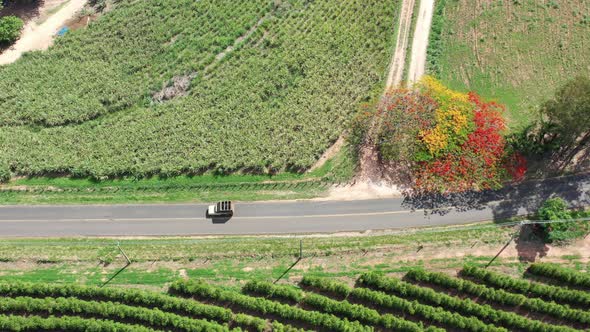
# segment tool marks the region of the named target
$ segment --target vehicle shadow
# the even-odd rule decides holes
[[[228,222],[232,217],[226,216],[224,217],[209,217],[211,220],[213,224],[224,224]]]

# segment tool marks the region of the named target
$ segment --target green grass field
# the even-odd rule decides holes
[[[441,53],[435,60],[439,70],[438,74],[444,83],[455,89],[476,91],[482,96],[496,100],[507,105],[510,128],[514,129],[527,124],[537,117],[535,107],[552,96],[557,87],[576,75],[583,74],[590,75],[590,1],[586,0],[551,1],[541,0],[479,1],[475,2],[466,0],[447,0],[444,12],[444,21],[441,38]]]
[[[100,177],[199,174],[208,171],[223,173],[239,171],[258,173],[285,171],[298,172],[312,165],[327,147],[340,136],[358,105],[380,91],[394,37],[392,30],[397,3],[380,0],[363,1],[357,0],[312,2],[299,0],[281,1],[135,1],[125,0],[85,28],[68,33],[47,51],[27,54],[17,62],[0,68],[0,167],[17,175],[70,175]],[[153,96],[175,82],[188,89],[175,98],[158,103]]]

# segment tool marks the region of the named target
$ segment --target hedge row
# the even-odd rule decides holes
[[[466,316],[472,316],[477,317],[484,321],[493,323],[514,330],[519,330],[531,332],[572,332],[577,330],[567,327],[548,324],[540,321],[532,320],[514,313],[495,309],[488,305],[481,305],[469,299],[462,299],[438,292],[432,289],[413,285],[394,278],[385,277],[374,273],[365,273],[358,279],[358,283],[365,286],[406,297],[410,297],[429,304],[455,311]]]
[[[284,286],[276,286],[270,283],[262,282],[258,282],[257,294],[270,297],[274,294],[280,294],[277,297],[285,299],[299,298],[302,305],[314,308],[320,311],[341,316],[364,323],[381,326],[388,329],[393,329],[397,331],[423,331],[424,327],[420,324],[413,323],[391,315],[381,315],[376,310],[370,309],[360,305],[352,304],[346,301],[340,302],[317,294],[309,293],[304,293],[300,290],[298,290]],[[277,291],[277,289],[286,289],[298,294],[286,294],[286,292]],[[437,331],[440,329],[432,328],[428,328],[427,331]]]
[[[136,307],[110,302],[106,302],[86,301],[73,298],[54,298],[36,299],[28,297],[17,297],[15,298],[3,298],[0,302],[0,312],[9,314],[16,313],[38,314],[81,315],[88,317],[102,318],[111,319],[117,321],[126,321],[130,320],[139,324],[161,328],[174,329],[186,331],[228,331],[227,327],[204,320],[193,319],[170,313],[165,313],[158,309],[149,309],[140,307]]]
[[[411,269],[406,275],[408,278],[419,281],[457,290],[485,300],[491,302],[506,306],[522,307],[532,312],[549,315],[556,318],[562,319],[571,323],[579,323],[586,324],[590,323],[590,313],[576,309],[572,309],[568,306],[561,305],[554,302],[548,302],[534,298],[529,298],[520,294],[516,294],[488,287],[466,280],[451,277],[443,273],[426,272],[420,269]]]
[[[114,322],[107,320],[83,319],[85,318],[64,316],[60,317],[49,317],[45,318],[37,316],[29,316],[25,317],[9,315],[11,316],[0,315],[0,331],[53,331],[76,332],[84,332],[88,331],[97,332],[110,332],[114,331],[121,332],[155,332],[155,330],[136,325],[123,324]]]
[[[486,324],[474,317],[464,317],[459,314],[446,311],[444,309],[409,301],[399,297],[364,288],[352,288],[344,284],[321,278],[308,277],[301,281],[306,285],[323,291],[336,292],[341,295],[345,295],[362,301],[366,303],[370,303],[377,307],[381,307],[390,309],[409,314],[430,322],[469,331],[508,331],[505,329]]]
[[[200,303],[195,301],[178,298],[158,293],[134,289],[99,288],[72,284],[64,285],[57,285],[15,282],[17,283],[0,283],[0,296],[12,297],[27,296],[39,298],[52,297],[73,297],[81,299],[118,302],[126,304],[151,308],[158,308],[164,311],[192,317],[204,318],[222,323],[235,323],[241,326],[248,326],[257,331],[264,331],[268,325],[266,321],[242,314],[234,315],[231,310],[215,306]]]
[[[420,331],[443,331],[445,330],[434,327],[429,327],[425,329],[423,326],[389,314],[382,315],[377,311],[358,304],[352,304],[345,300],[341,301],[334,300],[324,296],[312,293],[308,293],[302,300],[302,304],[324,312],[346,317],[355,320],[375,326],[380,326],[386,329],[397,331],[405,331],[409,332]]]
[[[590,293],[582,291],[538,283],[512,277],[470,265],[462,269],[461,274],[482,282],[492,287],[499,288],[529,296],[540,297],[547,300],[576,305],[588,308],[590,305]]]
[[[307,180],[296,182],[251,182],[229,183],[205,183],[183,184],[166,184],[146,186],[106,186],[84,187],[77,187],[73,186],[67,187],[48,187],[32,186],[24,188],[16,188],[6,187],[1,189],[0,193],[20,193],[24,192],[35,193],[88,192],[105,192],[109,193],[122,192],[163,191],[176,191],[199,190],[203,191],[216,190],[263,190],[286,189],[298,189],[325,188],[334,185],[341,186],[345,183],[337,183],[321,180]]]
[[[332,331],[373,331],[370,327],[364,326],[357,322],[350,322],[328,314],[305,310],[262,298],[258,298],[245,295],[232,291],[224,290],[199,281],[190,280],[186,281],[182,280],[174,283],[170,286],[170,292],[184,296],[200,298],[237,306],[249,311],[254,311],[263,314],[269,314],[280,317],[287,320],[294,320],[320,328]]]
[[[590,273],[585,273],[579,272],[571,269],[565,268],[555,264],[547,263],[534,263],[528,268],[527,272],[531,274],[548,278],[554,279],[566,284],[566,286],[582,287],[590,289]]]
[[[286,300],[291,302],[296,303],[300,302],[302,298],[302,292],[289,286],[277,285],[267,282],[256,281],[252,280],[245,284],[242,290],[247,293],[258,294],[271,298],[280,299]]]

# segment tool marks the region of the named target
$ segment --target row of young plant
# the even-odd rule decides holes
[[[590,290],[590,273],[584,273],[565,268],[555,264],[547,263],[534,263],[528,268],[527,273],[534,275],[556,280],[565,285],[563,286],[580,287]]]
[[[325,278],[309,277],[304,277],[301,284],[321,291],[337,293],[339,295],[344,296],[368,303],[377,308],[393,309],[397,312],[406,313],[418,318],[423,321],[431,322],[438,325],[442,325],[463,330],[476,332],[491,331],[507,331],[506,329],[487,324],[474,317],[464,317],[457,313],[450,312],[438,307],[434,307],[414,302],[395,296],[372,290],[365,288],[352,288],[343,283],[332,281]]]
[[[110,332],[114,331],[121,332],[155,332],[154,329],[149,328],[138,325],[133,325],[120,323],[107,320],[88,319],[74,316],[48,317],[44,317],[32,315],[23,316],[5,315],[0,315],[0,331],[13,331],[17,332],[28,331],[38,332],[39,331],[47,331],[78,332],[84,331],[101,332]]]
[[[55,314],[58,315],[82,315],[85,317],[91,317],[124,322],[131,321],[137,324],[156,328],[173,329],[184,331],[229,331],[228,327],[204,320],[184,317],[175,314],[164,312],[156,308],[150,309],[140,307],[136,307],[110,302],[106,302],[86,301],[73,298],[50,298],[38,299],[27,297],[18,297],[14,298],[3,298],[0,304],[0,312],[7,314],[17,313],[22,314],[47,315]]]
[[[558,304],[554,302],[548,302],[534,298],[529,298],[520,294],[516,294],[488,287],[466,280],[451,277],[443,273],[434,272],[430,272],[420,269],[411,269],[406,275],[407,278],[419,282],[435,285],[465,293],[479,298],[489,302],[505,306],[521,307],[529,311],[541,314],[545,314],[572,324],[579,323],[586,325],[590,322],[590,312],[571,308],[568,306]]]
[[[101,288],[77,285],[73,284],[55,285],[40,283],[0,283],[0,296],[11,297],[27,296],[37,298],[56,297],[72,297],[80,299],[117,302],[137,306],[149,308],[157,308],[163,311],[179,315],[206,319],[225,324],[248,327],[256,331],[266,331],[268,324],[266,320],[242,314],[235,314],[228,309],[200,303],[195,301],[174,297],[168,295],[152,292],[134,289]],[[272,322],[277,330],[288,330],[289,326],[283,326],[278,322]]]
[[[590,309],[590,293],[578,290],[574,290],[556,286],[533,282],[522,279],[515,278],[488,270],[471,265],[467,265],[461,271],[461,275],[465,276],[493,287],[507,290],[513,292],[520,293],[526,296],[530,296],[539,297],[551,301],[573,305],[588,309]]]
[[[44,53],[36,53],[0,70],[0,154],[0,169],[6,173],[36,176],[55,173],[102,179],[126,175],[135,176],[194,174],[209,170],[227,173],[242,171],[261,173],[280,171],[300,172],[313,165],[329,145],[338,138],[361,102],[376,95],[390,56],[388,50],[394,39],[391,29],[399,2],[375,0],[284,1],[272,16],[273,23],[261,28],[258,39],[232,52],[206,77],[199,76],[192,81],[188,95],[163,103],[151,103],[151,93],[158,91],[172,78],[198,72],[213,57],[268,13],[263,10],[274,1],[205,1],[171,0],[159,2],[157,6],[142,2],[123,2],[86,28],[68,33],[50,50]]]
[[[488,305],[479,304],[469,299],[463,299],[438,292],[432,289],[418,286],[393,278],[383,276],[376,273],[365,273],[359,277],[357,282],[360,285],[405,297],[411,298],[423,303],[427,303],[433,306],[438,306],[458,313],[463,315],[476,317],[483,321],[488,322],[514,330],[533,332],[572,332],[577,330],[569,327],[554,325],[531,319],[521,316],[515,313],[498,310]]]
[[[443,330],[435,327],[429,327],[425,329],[421,324],[417,324],[389,314],[382,315],[377,311],[361,305],[349,303],[348,301],[337,301],[324,296],[312,293],[306,293],[288,286],[280,285],[276,285],[266,282],[256,282],[249,285],[245,290],[264,296],[279,299],[283,299],[291,301],[298,299],[296,302],[303,306],[313,308],[319,311],[358,321],[367,324],[397,331],[406,331],[410,332],[417,331],[439,331]]]
[[[345,319],[341,319],[333,315],[310,311],[305,310],[270,300],[262,298],[248,296],[234,291],[225,290],[205,283],[200,281],[188,280],[183,280],[171,284],[169,291],[175,294],[188,297],[210,301],[221,304],[227,304],[241,308],[245,311],[256,312],[262,315],[270,315],[277,316],[286,320],[292,320],[324,330],[337,331],[372,331],[372,327],[364,326],[357,322],[351,322]]]

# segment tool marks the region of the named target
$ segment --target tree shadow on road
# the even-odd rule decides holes
[[[583,188],[583,183],[590,183],[590,173],[575,175],[538,181],[530,181],[518,184],[510,185],[498,190],[470,191],[462,193],[440,194],[423,194],[404,197],[402,205],[412,210],[425,210],[425,215],[445,215],[452,211],[462,212],[466,211],[481,210],[488,207],[492,209],[494,221],[501,221],[519,215],[534,213],[545,200],[552,197],[560,197],[567,201],[574,208],[586,207],[590,202],[590,190]]]

